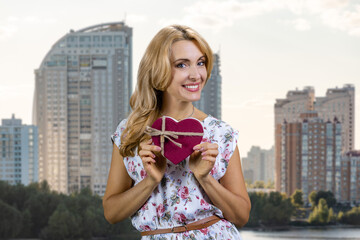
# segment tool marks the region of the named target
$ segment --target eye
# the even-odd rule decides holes
[[[205,61],[201,60],[203,61],[199,61],[198,63],[198,66],[205,66]]]
[[[187,66],[183,63],[178,63],[180,64],[176,64],[176,68],[184,68]]]

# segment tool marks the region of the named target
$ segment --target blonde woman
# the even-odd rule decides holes
[[[174,25],[161,29],[149,44],[139,66],[137,86],[130,100],[132,111],[129,117],[120,122],[112,138],[114,145],[111,165],[106,192],[103,199],[104,213],[107,220],[113,224],[131,216],[133,226],[140,231],[143,239],[239,239],[240,236],[235,226],[241,227],[247,222],[251,206],[244,182],[237,143],[238,133],[227,124],[195,108],[192,103],[200,99],[202,90],[210,76],[212,65],[212,52],[206,41],[194,30],[186,26]],[[202,142],[194,147],[194,153],[176,166],[160,155],[161,148],[153,144],[151,138],[144,133],[146,126],[151,126],[154,121],[163,115],[171,117],[179,121],[190,117],[198,119],[204,127],[204,134]]]

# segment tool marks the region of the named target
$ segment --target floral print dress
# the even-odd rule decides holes
[[[167,161],[167,169],[161,182],[151,195],[147,201],[131,218],[133,226],[140,232],[174,227],[186,224],[214,215],[224,218],[223,217],[222,211],[213,205],[207,195],[198,182],[189,168],[189,157],[175,166],[171,161]],[[217,143],[219,152],[214,166],[210,173],[218,181],[225,173],[230,159],[236,147],[238,136],[238,132],[231,128],[228,124],[209,115],[202,122],[204,129],[204,134],[202,142],[208,142]],[[173,240],[182,239],[212,239],[216,240],[221,239],[241,239],[239,233],[234,225],[225,219],[224,219],[204,229],[189,231],[181,233],[172,233],[152,235],[142,237],[142,240],[147,240],[158,239],[165,240],[169,239]],[[133,180],[135,185],[139,183],[146,176],[146,172],[143,167],[142,161],[135,150],[136,155],[133,157],[124,157],[125,166],[129,175]],[[121,134],[126,126],[126,119],[121,121],[112,137],[113,142],[118,146],[121,144],[120,139]]]

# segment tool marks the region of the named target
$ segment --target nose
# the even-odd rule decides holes
[[[190,66],[189,71],[189,79],[192,80],[198,80],[200,78],[200,74],[198,69],[197,66]]]

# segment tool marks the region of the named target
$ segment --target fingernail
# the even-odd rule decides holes
[[[193,150],[198,150],[199,148],[199,146],[195,146],[194,145]]]
[[[203,146],[200,150],[200,151],[204,151],[204,150]]]
[[[162,148],[158,146],[156,147],[157,151],[160,151],[161,149]]]
[[[201,155],[205,155],[207,153],[203,152],[202,151]]]
[[[152,154],[152,158],[155,158],[155,156],[156,155]]]

